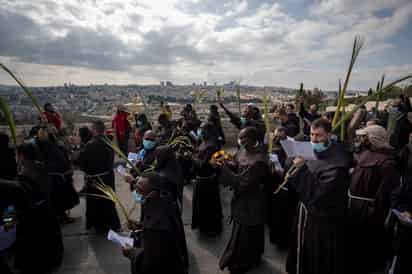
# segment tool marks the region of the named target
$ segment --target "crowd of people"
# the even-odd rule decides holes
[[[86,202],[86,229],[104,233],[110,230],[118,231],[122,227],[114,202],[100,197],[105,194],[95,185],[101,183],[115,191],[114,163],[116,151],[107,143],[110,138],[116,140],[119,148],[126,155],[130,152],[138,155],[123,181],[130,185],[130,194],[141,209],[139,220],[127,219],[127,226],[135,240],[133,246],[122,247],[123,255],[130,258],[132,274],[189,273],[188,251],[182,219],[184,187],[191,183],[193,187],[192,216],[191,228],[210,237],[218,236],[224,229],[220,188],[227,187],[233,192],[230,215],[231,235],[219,260],[220,269],[227,269],[233,274],[246,273],[260,264],[265,245],[265,226],[269,231],[269,242],[288,252],[285,268],[289,274],[349,274],[388,273],[399,274],[412,273],[412,142],[411,105],[407,97],[396,98],[384,116],[376,110],[369,113],[362,107],[346,125],[346,136],[342,141],[333,130],[331,113],[319,113],[316,105],[306,106],[302,99],[297,105],[289,104],[279,110],[275,129],[269,133],[259,107],[248,103],[241,114],[232,112],[221,102],[210,107],[208,116],[202,122],[191,104],[186,105],[175,121],[168,106],[162,105],[162,112],[153,125],[144,113],[135,114],[134,123],[126,109],[120,105],[112,122],[113,132],[109,133],[103,121],[94,121],[90,128],[82,126],[74,136],[63,135],[61,118],[51,104],[45,104],[45,113],[20,146],[12,147],[6,134],[0,133],[1,164],[0,169],[0,224],[1,231],[0,273],[50,273],[61,264],[64,250],[60,226],[74,221],[67,212],[79,203],[79,195],[84,195]],[[316,159],[289,157],[281,143],[286,140],[310,142]],[[239,132],[233,155],[228,152],[219,106]],[[76,167],[84,173],[84,186],[78,193],[73,186],[73,171]],[[136,149],[128,147],[132,135]]]

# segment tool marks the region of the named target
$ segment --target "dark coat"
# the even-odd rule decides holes
[[[229,117],[231,122],[236,128],[240,130],[247,127],[254,127],[257,129],[258,133],[258,140],[262,145],[263,143],[266,131],[266,127],[264,121],[261,119],[248,119],[243,125],[242,123],[239,115],[233,113],[226,109],[225,111]]]
[[[236,166],[235,173],[226,167],[222,168],[219,181],[233,189],[234,193],[231,205],[231,216],[233,220],[243,225],[254,225],[263,224],[266,222],[267,210],[267,196],[265,192],[270,176],[270,171],[267,156],[260,148],[259,151],[251,153],[246,152],[246,150],[240,150],[235,157]]]
[[[114,157],[114,151],[102,140],[103,136],[96,136],[89,142],[80,153],[79,159],[77,161],[80,167],[80,169],[86,173],[87,194],[104,194],[95,188],[94,185],[100,178],[103,183],[115,190],[115,180],[113,171]],[[114,203],[106,199],[87,196],[86,199],[86,228],[89,229],[93,227],[98,229],[107,230],[110,228],[114,230],[120,228],[120,223]]]
[[[310,127],[312,122],[322,117],[321,116],[318,112],[317,114],[317,112],[313,114],[313,113],[307,111],[305,108],[303,103],[301,103],[300,106],[299,116],[303,119],[304,123],[304,126],[303,131],[305,135],[309,135],[310,133]]]
[[[286,135],[290,137],[294,137],[299,134],[299,124],[289,119],[288,120],[288,121],[280,123],[282,124],[280,125],[286,129]]]
[[[48,197],[48,192],[49,185],[46,174],[40,165],[26,163],[23,173],[18,176],[18,183],[24,192],[27,203],[25,208],[23,209],[21,218],[17,228],[16,257],[15,255],[16,267],[24,273],[45,273],[57,266],[61,263],[63,256],[63,245],[62,236],[59,224]]]
[[[344,220],[346,209],[346,194],[350,179],[349,176],[350,158],[348,154],[344,151],[343,147],[337,144],[333,144],[326,151],[317,154],[319,160],[307,161],[303,167],[293,176],[291,176],[289,186],[293,188],[297,193],[300,201],[299,208],[299,213],[294,227],[292,240],[287,260],[287,269],[288,273],[320,274],[345,274],[344,237]],[[304,235],[303,239],[298,237]]]
[[[132,274],[151,274],[164,273],[183,274],[187,273],[188,261],[186,243],[183,226],[177,202],[177,189],[175,184],[162,175],[160,175],[150,181],[151,192],[146,197],[143,205],[144,215],[142,224],[143,226],[142,247],[138,248],[132,259]]]
[[[9,148],[5,149],[1,149],[0,152],[0,160],[2,164],[0,166],[0,178],[3,179],[8,180],[12,180],[16,178],[17,174],[17,165],[15,157],[15,153],[13,149]]]
[[[264,251],[264,225],[267,220],[268,194],[264,191],[267,191],[270,178],[270,171],[267,156],[261,148],[257,148],[254,152],[248,152],[244,149],[239,151],[235,158],[236,167],[234,172],[225,167],[222,168],[219,180],[224,184],[231,187],[234,193],[231,203],[232,233],[224,252],[219,261],[219,267],[222,269],[228,267],[231,272],[240,271],[245,271],[257,265]]]
[[[399,173],[396,169],[396,162],[393,156],[389,153],[382,153],[365,150],[359,156],[355,167],[353,173],[348,195],[371,199],[370,201],[366,201],[349,197],[348,210],[348,217],[349,225],[347,231],[349,235],[348,240],[349,245],[348,252],[350,264],[352,267],[350,273],[369,273],[383,266],[389,257],[390,247],[390,234],[385,230],[384,224],[390,208],[391,193],[400,183]],[[362,256],[367,253],[369,256]]]
[[[79,203],[79,197],[73,185],[73,173],[70,161],[67,152],[61,147],[51,142],[38,142],[38,146],[42,156],[50,183],[51,189],[51,201],[57,215],[61,215],[67,210],[71,209]]]
[[[192,207],[193,205],[192,216],[192,229],[199,228],[201,232],[214,233],[219,233],[222,229],[222,209],[220,197],[220,191],[217,176],[217,170],[210,165],[209,161],[212,157],[212,155],[220,149],[219,145],[213,142],[204,142],[199,146],[199,150],[194,160],[194,172],[196,176],[194,183]]]

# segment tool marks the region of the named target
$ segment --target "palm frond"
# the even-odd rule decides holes
[[[356,36],[354,40],[351,58],[349,66],[344,83],[341,93],[339,95],[337,107],[336,111],[333,118],[332,125],[334,127],[335,127],[337,122],[340,115],[340,111],[344,103],[344,99],[348,86],[351,74],[355,63],[357,58],[359,55],[360,51],[364,44],[364,39],[360,36]]]
[[[0,109],[3,113],[6,121],[10,130],[11,136],[15,146],[17,146],[17,140],[16,127],[12,112],[11,111],[9,106],[5,100],[0,95]]]
[[[120,149],[117,145],[116,145],[109,139],[106,136],[102,138],[103,142],[113,150],[119,157],[125,161],[135,170],[139,177],[140,175],[141,177],[141,172],[128,158]]]
[[[241,98],[240,83],[236,84],[236,91],[237,101],[239,116],[241,116]]]
[[[4,65],[5,64],[0,63],[0,68],[1,68],[5,71],[16,81],[26,94],[31,100],[33,104],[41,116],[42,114],[42,109],[39,104],[36,97],[33,94],[28,87],[26,87],[22,80],[17,77],[11,70]]]
[[[412,78],[412,74],[410,74],[393,81],[384,87],[383,87],[378,91],[368,96],[363,97],[363,98],[359,104],[354,107],[351,111],[345,113],[337,123],[333,126],[333,130],[335,130],[350,118],[357,110],[363,106],[369,101],[375,99],[389,90],[395,85],[404,81]]]
[[[266,93],[263,98],[264,106],[264,119],[266,130],[268,145],[268,153],[272,153],[272,148],[273,144],[271,138],[271,130],[269,112],[269,98]]]
[[[224,89],[222,88],[218,88],[216,91],[217,98],[218,102],[220,102],[222,98],[223,92],[224,94]]]
[[[151,116],[149,112],[149,108],[148,107],[145,99],[141,91],[139,91],[139,96],[141,101],[143,105],[143,111],[147,118],[150,123],[151,121]]]

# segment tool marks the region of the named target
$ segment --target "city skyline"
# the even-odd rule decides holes
[[[222,84],[235,80],[245,85],[296,88],[301,81],[309,88],[336,90],[338,81],[345,77],[354,36],[362,35],[366,41],[354,70],[349,89],[358,90],[375,86],[383,72],[389,81],[412,71],[412,54],[409,48],[409,41],[412,36],[412,2],[405,0],[386,1],[382,0],[359,1],[351,0],[300,0],[264,1],[250,0],[226,1],[208,0],[116,1],[35,1],[10,1],[0,0],[0,61],[10,67],[30,86],[59,86],[71,82],[78,85],[99,84],[153,84],[157,85],[162,81],[170,81],[178,85],[205,82]],[[5,73],[0,73],[0,84],[15,84]]]

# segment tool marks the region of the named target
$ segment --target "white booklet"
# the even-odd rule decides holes
[[[128,237],[122,236],[112,230],[109,230],[107,237],[107,239],[115,243],[120,245],[120,246],[124,247],[128,246],[133,247],[134,240],[132,238]]]
[[[311,143],[309,142],[304,142],[296,141],[292,139],[288,139],[284,140],[280,141],[282,147],[286,153],[289,158],[301,157],[305,160],[316,160],[317,158],[315,154]]]

